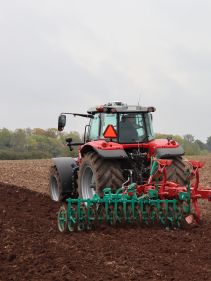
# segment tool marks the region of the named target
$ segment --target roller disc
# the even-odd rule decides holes
[[[150,221],[151,225],[157,225],[159,222],[159,211],[157,207],[155,206],[151,206],[150,209]]]
[[[87,225],[87,229],[90,230],[95,229],[97,226],[97,209],[96,205],[92,205],[94,206],[90,206],[89,209],[88,211],[87,209],[87,221],[88,219]]]
[[[98,207],[97,212],[97,225],[101,228],[105,228],[106,226],[106,219],[107,221],[106,214],[106,210],[104,205],[102,204],[101,203]]]
[[[122,205],[118,205],[117,209],[116,220],[116,224],[118,225],[123,223],[124,221],[124,217],[123,206]]]
[[[67,219],[67,207],[64,203],[60,208],[58,212],[57,218],[58,228],[60,232],[66,232],[67,230],[67,224],[68,226]]]
[[[84,204],[80,206],[80,213],[81,214],[77,213],[77,229],[78,231],[82,231],[86,230],[87,224],[87,209],[85,205]]]
[[[137,204],[135,207],[134,211],[135,217],[135,224],[139,226],[142,225],[143,221],[142,218],[142,214],[140,206]]]
[[[175,227],[176,223],[176,216],[175,211],[172,205],[169,205],[167,213],[167,225],[172,228],[173,227]]]
[[[133,210],[131,206],[132,205],[128,205],[126,211],[126,219],[127,223],[132,224],[134,221]]]
[[[151,224],[151,210],[150,210],[151,208],[149,204],[146,204],[144,207],[143,220],[144,224],[147,224],[145,225],[150,226]]]
[[[114,207],[115,206],[111,205],[108,207],[108,211],[109,221],[108,221],[110,225],[115,226],[116,224],[116,216],[115,212]]]
[[[68,230],[71,232],[76,230],[77,216],[77,207],[76,205],[72,205],[71,208],[70,213],[68,215]]]
[[[164,203],[161,207],[159,221],[161,225],[166,226],[167,226],[167,216],[166,207]]]

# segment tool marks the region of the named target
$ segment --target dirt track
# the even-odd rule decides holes
[[[47,195],[18,187],[17,185],[22,186],[45,193],[47,192],[47,172],[51,161],[0,161],[0,181],[5,183],[0,184],[0,267],[0,280],[133,280],[211,280],[211,204],[203,203],[203,214],[205,221],[202,226],[189,230],[169,230],[158,228],[139,228],[115,229],[109,228],[103,231],[76,233],[64,235],[58,232],[55,219],[58,205],[51,201]],[[211,183],[211,158],[206,158],[207,166],[202,175],[204,185]],[[4,182],[16,185],[9,185]]]

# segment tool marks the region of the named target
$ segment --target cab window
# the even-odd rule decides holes
[[[120,143],[130,143],[143,142],[146,136],[145,128],[144,127],[143,114],[139,113],[123,113],[125,114],[120,114],[119,121],[120,119],[119,126],[119,139]]]
[[[149,114],[145,114],[145,119],[148,135],[148,139],[151,140],[155,138],[155,136],[152,124],[152,114],[148,113]]]
[[[100,119],[99,114],[95,114],[93,119],[90,120],[90,125],[89,136],[89,140],[94,140],[98,139],[99,135],[99,129]]]
[[[113,113],[105,114],[107,113],[102,113],[101,116],[101,124],[100,137],[103,138],[105,137],[103,135],[108,125],[113,125],[114,128],[117,132],[117,114],[111,114]],[[113,141],[114,141],[118,139],[113,139]]]

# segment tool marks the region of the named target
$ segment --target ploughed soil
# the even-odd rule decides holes
[[[51,160],[28,160],[26,161],[0,161],[0,280],[106,280],[211,280],[211,202],[205,202],[201,204],[204,222],[201,226],[186,230],[182,229],[171,230],[159,227],[129,228],[109,228],[87,232],[78,232],[63,234],[57,230],[56,219],[59,204],[52,202],[48,195],[48,172]],[[206,161],[206,166],[202,171],[202,184],[211,186],[211,157],[197,157],[198,159]]]

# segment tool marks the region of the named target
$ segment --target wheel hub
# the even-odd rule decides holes
[[[87,165],[84,170],[82,179],[81,186],[82,198],[85,199],[92,198],[96,193],[96,184],[94,175],[91,167]]]

